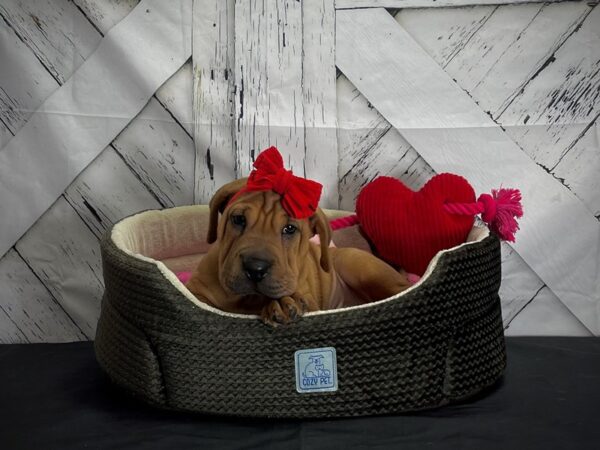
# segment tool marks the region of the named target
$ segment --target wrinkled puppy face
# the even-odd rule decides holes
[[[246,295],[259,294],[275,299],[290,295],[296,291],[298,280],[299,266],[308,255],[309,239],[313,235],[308,219],[296,219],[289,217],[280,204],[280,196],[272,191],[244,193],[224,210],[218,228],[219,244],[219,277],[223,288],[236,295]]]

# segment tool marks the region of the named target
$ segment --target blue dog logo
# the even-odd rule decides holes
[[[330,377],[330,370],[326,369],[323,363],[324,356],[320,354],[316,355],[312,355],[308,358],[310,362],[307,364],[302,375],[305,378]]]
[[[337,391],[337,370],[335,349],[331,347],[324,348],[300,350],[295,353],[296,367],[296,388],[299,393],[310,392]]]

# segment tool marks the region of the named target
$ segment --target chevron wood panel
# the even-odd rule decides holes
[[[584,2],[570,3],[538,4],[496,7],[484,20],[472,24],[478,29],[462,47],[449,56],[437,53],[444,39],[437,38],[455,34],[456,12],[451,21],[439,20],[433,32],[424,25],[431,22],[433,16],[417,10],[400,11],[395,18],[486,112],[493,117],[534,161],[543,166],[576,195],[598,216],[598,191],[594,175],[599,169],[597,154],[593,146],[580,144],[573,155],[567,155],[584,135],[588,144],[597,124],[598,104],[598,68],[600,39],[590,31],[600,27],[600,16],[597,9]],[[572,70],[572,75],[565,77]]]
[[[460,8],[435,8],[446,1],[390,0],[389,7],[402,8],[394,15],[398,22],[483,110],[487,112],[526,153],[583,201],[593,216],[600,217],[598,129],[597,69],[598,9],[593,3],[581,2],[484,5],[485,0]],[[11,294],[0,300],[0,342],[65,341],[92,338],[102,290],[97,238],[113,221],[142,209],[192,203],[194,191],[194,147],[193,90],[202,87],[189,61],[158,90],[141,114],[75,180],[56,203],[4,258],[0,259],[0,287]],[[269,58],[275,91],[301,94],[301,108],[296,105],[305,127],[303,151],[296,164],[310,175],[336,187],[339,178],[339,202],[349,210],[360,187],[379,173],[397,176],[416,189],[434,173],[427,163],[344,75],[338,76],[336,98],[331,96],[334,49],[318,45],[334,38],[320,30],[330,29],[334,8],[355,8],[358,0],[326,1],[308,12],[286,2],[266,10],[276,12],[269,20],[300,18],[300,23],[281,23],[255,38],[252,52],[269,51],[262,55],[244,55],[247,61]],[[36,1],[8,0],[1,3],[0,58],[12,63],[0,65],[0,148],[6,144],[47,96],[57,89],[96,47],[104,35],[138,4],[138,0],[119,1],[81,0]],[[556,334],[581,335],[590,334],[512,248],[503,245],[503,315],[508,334]],[[305,56],[305,67],[322,65],[328,70],[300,74],[301,88],[289,89],[290,74],[281,67],[298,68],[298,59],[283,59],[268,43],[282,43],[284,31],[287,56],[298,58],[312,45],[315,52]],[[250,168],[250,147],[238,144],[238,161],[221,165],[223,180]],[[271,115],[279,119],[294,117],[293,103],[278,98]],[[237,84],[234,99],[239,105],[241,84]],[[197,166],[209,173],[206,159]],[[234,126],[242,111],[234,108]],[[209,197],[217,179],[201,198]],[[246,154],[242,171],[239,153]],[[328,113],[319,118],[319,105]],[[365,7],[377,4],[377,0],[366,1]],[[415,10],[410,6],[433,6]],[[291,139],[284,132],[278,139]]]
[[[3,289],[2,300],[0,304],[0,342],[5,343],[34,342],[54,342],[80,340],[85,338],[84,334],[58,303],[56,299],[37,276],[35,276],[24,260],[15,250],[11,250],[0,262],[0,285]]]
[[[598,293],[593,274],[598,264],[598,224],[569,192],[542,172],[504,135],[462,91],[453,86],[450,78],[439,69],[407,35],[402,28],[394,26],[390,17],[383,9],[337,13],[338,66],[358,84],[359,88],[413,145],[438,167],[466,174],[476,188],[486,185],[481,181],[494,179],[494,186],[504,181],[511,185],[520,185],[523,190],[529,213],[522,221],[521,239],[515,247],[586,326],[597,334],[600,324],[596,305]],[[553,205],[563,213],[560,222],[545,222],[542,228],[539,224],[545,213],[540,205]],[[397,80],[402,97],[390,95],[392,79]],[[579,229],[577,239],[570,238],[566,229]],[[567,260],[572,270],[566,273],[560,269]],[[548,239],[554,243],[552,253],[543,243]],[[359,59],[364,59],[363,65],[352,64]],[[374,41],[383,41],[384,45],[376,46]],[[425,91],[432,93],[428,99]]]
[[[41,217],[31,229],[16,245],[18,252],[41,280],[64,310],[89,340],[95,336],[96,321],[99,316],[103,287],[100,253],[97,239],[64,198],[60,197],[49,211]]]
[[[58,86],[57,82],[52,76],[40,63],[36,56],[20,38],[11,27],[4,26],[0,28],[0,38],[3,44],[0,48],[0,61],[18,61],[18,64],[0,64],[0,78],[2,82],[2,90],[0,90],[0,120],[7,131],[3,134],[11,137],[26,123],[32,113],[37,109],[44,99],[50,95]],[[3,138],[3,147],[9,139]],[[23,73],[27,73],[28,77],[23,77]]]
[[[131,171],[121,155],[110,145],[71,184],[64,193],[65,198],[96,237],[100,239],[110,226],[119,220],[136,212],[149,209],[159,209],[163,206],[148,190],[144,184],[136,177],[132,176]],[[111,173],[108,181],[107,173]]]
[[[194,153],[190,136],[192,108],[189,93],[191,89],[191,65],[187,64],[157,91],[156,98],[115,142],[119,149],[116,153],[113,146],[111,158],[101,157],[79,176],[64,194],[68,202],[58,202],[46,213],[48,217],[67,216],[75,230],[85,230],[85,225],[97,236],[115,220],[148,207],[163,207],[154,194],[161,195],[166,205],[192,203]],[[32,228],[20,245],[27,261],[10,281],[19,288],[34,279],[39,279],[50,288],[48,294],[58,309],[65,308],[65,296],[59,288],[58,274],[47,271],[43,255],[34,252],[38,243],[46,245],[49,234],[55,239],[53,246],[63,254],[70,254],[69,264],[73,279],[101,280],[100,265],[89,263],[90,251],[97,251],[98,243],[87,233],[80,231],[86,239],[66,242],[58,238],[62,231],[60,222],[48,219],[43,221],[50,229]],[[91,327],[97,318],[97,310],[92,308],[80,316],[73,316],[87,334],[79,332],[79,326],[71,322],[78,333],[68,332],[60,321],[55,321],[45,336],[49,340],[74,340],[92,336]],[[38,54],[39,47],[29,46],[16,37],[13,41],[19,43],[18,54],[11,60],[26,60],[31,55],[29,72],[43,74],[49,85],[48,93],[60,85],[51,75],[51,69],[44,66]],[[94,11],[106,27],[102,31],[107,31],[110,13],[114,12],[113,25],[129,12],[123,1],[115,12],[108,8],[109,2],[99,2]],[[50,32],[42,28],[36,31],[41,34],[45,32],[54,40],[47,47],[64,45],[65,34]],[[31,91],[26,93],[33,100],[29,109],[34,110],[46,95],[33,95]],[[26,337],[37,332],[24,324],[22,333],[23,341],[32,340]],[[7,319],[12,323],[25,312],[11,307],[12,316]],[[80,294],[94,296],[92,284],[82,288]],[[153,176],[147,187],[139,180],[148,173]],[[39,314],[35,327],[48,320]],[[94,23],[94,16],[86,18],[76,9],[71,11]],[[135,166],[126,164],[127,155],[132,155]],[[60,29],[61,23],[56,21],[45,25]],[[99,42],[103,33],[91,27]],[[6,91],[12,86],[19,87],[18,83],[11,85],[1,84]],[[144,149],[144,138],[153,140]],[[80,20],[62,17],[66,23]],[[38,12],[39,17],[43,17],[43,10]],[[9,6],[20,6],[16,2]],[[69,36],[76,43],[75,37]],[[172,108],[168,113],[165,108]],[[3,76],[2,81],[9,79]]]

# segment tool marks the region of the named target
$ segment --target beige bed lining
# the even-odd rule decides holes
[[[209,208],[205,204],[172,208],[164,210],[154,210],[143,212],[125,219],[114,226],[111,236],[116,246],[131,256],[154,264],[163,274],[186,298],[199,307],[227,316],[253,319],[257,316],[227,313],[201,302],[183,285],[174,272],[189,271],[193,269],[208,250],[209,246],[206,241],[209,219]],[[379,301],[385,302],[402,296],[416,288],[427,278],[434,268],[441,254],[462,246],[482,240],[489,235],[489,230],[485,227],[475,225],[469,234],[467,242],[451,249],[441,251],[434,257],[420,281],[407,290],[395,296]],[[368,242],[360,235],[357,225],[334,232],[333,241],[337,247],[356,247],[370,252]],[[353,214],[350,212],[335,210],[323,210],[330,218],[341,217]],[[337,310],[310,312],[310,315],[333,313]],[[354,306],[350,308],[363,308],[372,306],[374,303],[364,305]]]

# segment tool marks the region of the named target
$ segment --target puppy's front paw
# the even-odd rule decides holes
[[[261,316],[264,322],[272,326],[285,325],[297,321],[306,310],[306,306],[304,302],[296,300],[288,295],[280,299],[272,301],[265,306],[262,311]]]

